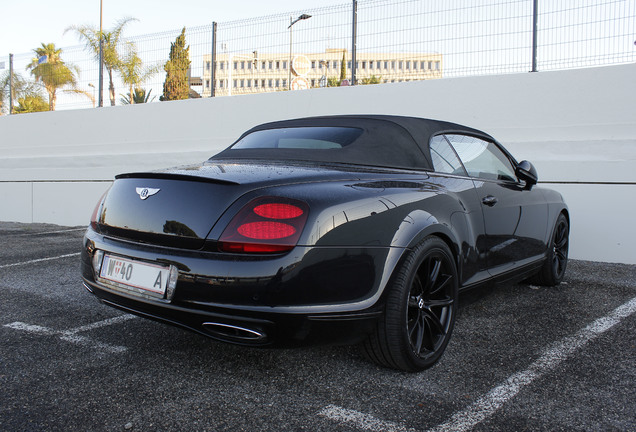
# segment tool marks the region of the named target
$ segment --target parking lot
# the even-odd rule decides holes
[[[554,289],[521,284],[499,287],[462,296],[462,304],[452,340],[440,363],[423,373],[409,374],[381,368],[366,361],[355,347],[324,347],[288,350],[242,348],[213,341],[189,332],[126,314],[98,303],[82,286],[79,275],[79,252],[83,228],[0,222],[0,430],[7,431],[155,431],[519,431],[636,430],[636,266],[571,261],[564,284]]]

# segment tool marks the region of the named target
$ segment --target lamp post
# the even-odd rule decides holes
[[[301,20],[305,20],[311,18],[311,15],[306,14],[302,14],[296,19],[294,21],[290,15],[290,24],[288,28],[290,31],[290,44],[289,61],[288,66],[289,70],[288,79],[288,89],[291,90],[291,79],[292,57],[292,26],[296,23]]]

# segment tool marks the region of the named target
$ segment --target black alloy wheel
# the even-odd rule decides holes
[[[379,323],[376,332],[372,333],[364,344],[365,352],[370,359],[381,365],[406,371],[418,371],[428,368],[437,362],[443,353],[450,339],[457,309],[458,281],[454,258],[447,244],[437,237],[428,237],[410,252],[389,286],[384,319]]]
[[[530,279],[530,282],[545,286],[555,286],[561,283],[564,277],[567,266],[569,246],[569,224],[565,215],[562,212],[557,219],[554,228],[545,263],[539,272],[535,276]]]

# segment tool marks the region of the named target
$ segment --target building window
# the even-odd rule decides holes
[[[312,69],[316,69],[316,62],[315,60],[311,62],[311,67]]]
[[[269,61],[269,70],[272,70],[273,68],[273,61]]]
[[[434,62],[430,61],[428,63],[428,70],[432,70],[432,63]]]
[[[285,71],[287,68],[287,61],[283,61],[282,66],[282,67]]]
[[[241,61],[240,64],[240,69],[243,70],[245,69],[245,61]]]
[[[257,88],[259,87],[259,80],[257,79],[255,80],[254,81],[254,87]]]
[[[404,63],[403,61],[399,61],[398,65],[400,70],[404,69],[403,68],[403,63]]]
[[[279,70],[280,68],[280,61],[276,61],[276,69]]]
[[[435,68],[438,72],[440,69],[440,63],[441,62],[437,61],[435,63]]]
[[[362,69],[366,69],[366,65],[367,65],[366,61],[362,61]]]
[[[264,79],[262,79],[261,83],[261,87],[264,87],[262,88],[266,87],[266,80]]]
[[[237,88],[237,80],[235,80],[237,79],[233,80],[233,88]]]
[[[315,79],[311,79],[311,87],[315,87]]]
[[[243,88],[244,86],[244,81],[242,78],[240,81],[240,87]]]
[[[352,62],[350,61],[348,61],[347,64],[347,69],[351,69]]]
[[[409,70],[410,70],[411,66],[410,68],[411,64],[411,61],[406,61],[406,69]]]
[[[247,63],[247,69],[250,70],[252,69],[252,62],[250,61],[248,62]]]
[[[369,69],[373,69],[374,67],[374,63],[373,61],[369,61]]]
[[[426,63],[425,61],[421,61],[420,64],[420,68],[421,70],[425,70],[426,68]]]
[[[235,61],[233,64],[233,68],[234,70],[238,70],[238,62]]]
[[[248,79],[247,82],[247,87],[250,88],[251,88],[252,84],[251,86],[252,80]]]
[[[208,79],[206,79],[206,88],[210,88],[210,80]]]
[[[211,66],[211,62],[207,61],[206,62],[206,70],[209,71]]]
[[[388,61],[384,61],[384,69],[387,70],[388,68]]]
[[[219,68],[220,70],[224,70],[224,62],[220,62],[219,64]]]
[[[391,69],[394,70],[396,69],[396,61],[391,61]]]
[[[413,61],[413,69],[416,70],[417,70],[418,66],[418,62],[417,61]]]
[[[268,81],[268,87],[271,88],[273,87],[273,81],[274,80],[270,79]]]
[[[338,68],[338,61],[334,60],[333,63],[333,68],[336,69]]]
[[[224,80],[219,80],[219,88],[224,88]]]
[[[280,80],[278,79],[277,78],[275,82],[275,86],[276,88],[280,87]]]
[[[282,87],[285,88],[287,87],[287,81],[288,80],[284,79],[282,81]]]
[[[261,70],[266,70],[266,61],[262,61],[261,66]]]

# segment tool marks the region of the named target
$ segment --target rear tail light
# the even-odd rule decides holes
[[[276,197],[262,197],[251,201],[235,216],[224,231],[219,240],[219,249],[225,252],[248,253],[276,253],[288,251],[295,247],[305,225],[308,214],[308,205],[301,201]]]

